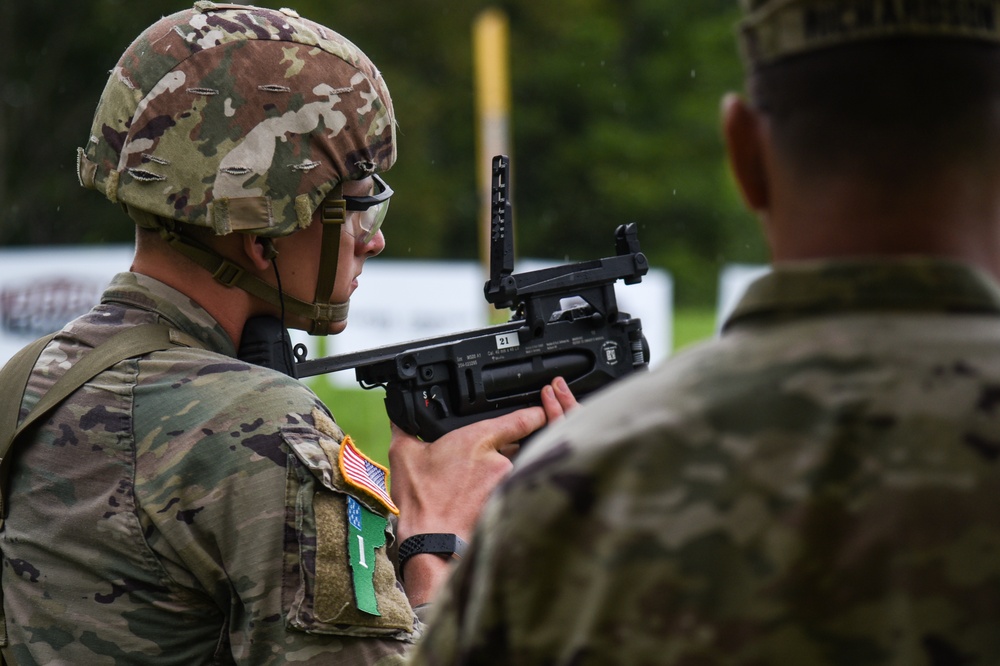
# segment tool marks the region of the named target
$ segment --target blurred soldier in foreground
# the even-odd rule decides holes
[[[752,285],[716,341],[679,355],[652,373],[622,382],[535,440],[483,513],[472,547],[452,578],[413,660],[420,664],[781,664],[920,665],[1000,663],[1000,274],[1000,6],[991,1],[749,0],[740,30],[749,97],[726,96],[722,108],[728,158],[747,205],[758,214],[773,253],[773,272]]]
[[[392,191],[380,176],[396,159],[395,120],[386,84],[370,60],[348,40],[294,12],[203,2],[153,24],[127,49],[109,79],[79,163],[80,181],[122,206],[139,227],[133,271],[117,276],[94,311],[66,326],[39,355],[20,404],[20,419],[51,395],[69,369],[88,368],[93,377],[17,439],[0,472],[4,492],[3,561],[4,658],[11,664],[385,663],[398,657],[421,633],[415,607],[431,599],[454,552],[425,545],[421,533],[445,533],[457,551],[470,532],[483,500],[511,463],[497,450],[519,440],[573,403],[571,394],[546,387],[544,408],[530,409],[455,431],[429,445],[394,430],[392,456],[400,474],[389,495],[386,471],[365,458],[312,392],[290,377],[236,360],[244,324],[252,316],[269,315],[319,336],[342,330],[363,263],[385,247],[380,227]],[[139,331],[139,343],[162,333],[164,347],[112,363],[108,369],[87,367],[103,350],[119,353],[125,339],[111,336]],[[400,585],[386,549],[415,535]],[[20,387],[4,386],[9,401],[21,397]]]

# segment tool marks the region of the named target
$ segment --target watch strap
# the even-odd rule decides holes
[[[435,554],[446,558],[461,557],[467,547],[467,543],[455,534],[447,533],[426,533],[411,536],[401,543],[398,550],[398,565],[401,578],[405,563],[415,555],[423,553]]]

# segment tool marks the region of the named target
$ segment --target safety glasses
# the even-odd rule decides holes
[[[393,191],[384,180],[377,174],[371,175],[375,190],[371,195],[359,196],[344,195],[347,211],[355,211],[357,215],[346,215],[345,229],[357,240],[367,243],[377,234],[385,217]]]

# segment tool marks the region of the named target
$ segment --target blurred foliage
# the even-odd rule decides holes
[[[678,304],[708,304],[714,300],[719,265],[728,261],[765,261],[765,249],[754,220],[741,206],[722,158],[718,111],[721,94],[742,87],[734,36],[735,0],[510,0],[337,2],[288,0],[300,13],[348,35],[378,64],[390,85],[399,123],[399,161],[388,178],[396,191],[387,225],[387,256],[405,258],[476,258],[478,215],[472,63],[472,21],[485,6],[498,6],[509,14],[513,108],[511,123],[517,254],[578,261],[613,254],[613,227],[624,222],[638,222],[642,246],[654,266],[673,272]],[[3,0],[0,4],[0,238],[0,245],[63,243],[130,242],[133,228],[127,218],[98,194],[79,187],[75,174],[75,149],[86,141],[91,118],[109,71],[125,47],[148,23],[187,4],[162,0],[92,0],[72,4],[57,0]]]

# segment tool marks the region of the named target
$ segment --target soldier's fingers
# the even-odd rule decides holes
[[[390,422],[391,439],[388,453],[391,466],[401,463],[403,459],[412,458],[419,455],[421,452],[419,448],[425,445],[423,441],[412,435]]]
[[[541,392],[541,400],[548,422],[552,422],[559,419],[567,412],[575,408],[578,404],[575,397],[564,380],[560,377],[555,379],[552,384],[544,387]]]
[[[501,452],[512,443],[518,442],[545,425],[547,418],[544,410],[540,407],[529,407],[485,421],[480,422],[474,425],[479,427],[483,444],[491,447]]]
[[[565,380],[561,377],[557,377],[552,384],[556,398],[557,398],[564,412],[568,412],[577,407],[579,403]]]

